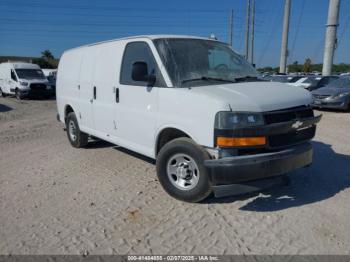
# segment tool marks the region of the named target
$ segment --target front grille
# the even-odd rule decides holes
[[[291,121],[303,118],[313,117],[314,115],[313,111],[310,107],[302,106],[303,107],[298,107],[285,110],[281,110],[268,112],[264,114],[265,123],[267,124],[271,124],[285,122]]]
[[[47,85],[38,83],[34,83],[30,85],[31,90],[36,91],[42,91],[46,90],[46,86]]]
[[[310,140],[315,136],[316,128],[315,126],[309,128],[301,130],[291,133],[282,134],[274,135],[268,137],[269,145],[271,147],[283,147],[299,143]]]
[[[316,128],[315,126],[309,128],[300,130],[296,130],[293,132],[283,134],[273,135],[269,136],[268,139],[269,147],[272,148],[280,147],[284,147],[299,143],[310,140],[314,137]],[[264,116],[266,124],[272,124],[291,121],[296,120],[301,120],[305,118],[309,118],[314,116],[314,111],[309,107],[303,106],[301,107],[292,108],[284,110],[273,111],[265,113]]]
[[[321,95],[313,94],[313,98],[318,99],[324,99],[330,97],[330,95]]]

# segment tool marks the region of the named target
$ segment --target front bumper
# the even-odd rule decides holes
[[[45,97],[50,96],[52,95],[52,91],[51,89],[41,90],[37,90],[28,89],[24,90],[20,90],[20,92],[21,96],[26,97]]]
[[[310,165],[312,162],[313,151],[310,142],[281,151],[253,155],[249,155],[221,158],[223,159],[206,160],[203,164],[207,167],[210,180],[213,186],[218,186],[227,185],[256,180],[268,178],[281,175],[306,166]]]

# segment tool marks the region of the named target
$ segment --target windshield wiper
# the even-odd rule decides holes
[[[248,76],[244,76],[246,77],[241,77],[235,78],[235,81],[238,82],[248,81],[257,80],[259,81],[258,77]]]
[[[190,82],[199,81],[217,81],[224,82],[233,83],[236,81],[226,79],[218,78],[203,76],[199,78],[197,78],[182,80],[182,84]]]

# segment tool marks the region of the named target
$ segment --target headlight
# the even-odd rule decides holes
[[[28,86],[30,84],[27,82],[20,82],[20,85],[24,86]]]
[[[264,125],[264,119],[262,114],[258,113],[252,113],[246,112],[242,113],[228,112],[219,112],[216,114],[215,121],[215,128],[220,129],[230,129],[242,127],[259,126]]]
[[[347,93],[341,93],[337,95],[332,96],[335,98],[339,98],[350,95],[350,92],[345,92]]]
[[[49,85],[47,85],[46,88],[47,90],[51,90],[51,86]]]

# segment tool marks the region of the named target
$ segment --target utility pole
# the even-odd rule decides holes
[[[250,54],[250,64],[253,65],[254,65],[254,42],[255,26],[255,0],[252,0],[252,24],[251,37]]]
[[[246,27],[245,44],[245,59],[248,60],[249,52],[249,39],[250,23],[250,6],[251,0],[247,0],[247,8],[246,23]]]
[[[324,76],[328,76],[331,75],[332,71],[333,62],[334,56],[334,52],[336,47],[337,37],[337,30],[339,18],[340,0],[330,0],[329,4],[328,19],[326,27],[326,34],[325,47],[323,65],[323,72],[322,72]]]
[[[286,73],[287,60],[288,52],[288,44],[289,26],[290,14],[291,4],[291,0],[285,0],[284,19],[283,27],[282,44],[281,49],[280,68],[280,73]]]
[[[233,12],[234,12],[232,8],[231,11],[229,23],[229,43],[232,48],[233,45]]]

